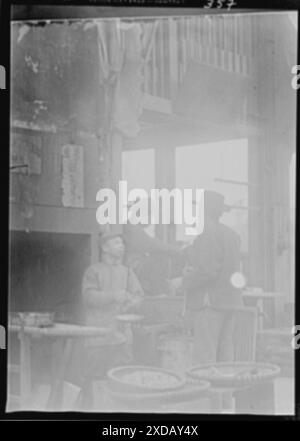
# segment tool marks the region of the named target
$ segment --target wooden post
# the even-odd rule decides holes
[[[156,188],[160,189],[165,188],[171,190],[175,187],[175,150],[173,146],[168,145],[158,147],[155,152],[155,166]],[[172,225],[162,225],[160,224],[156,226],[156,235],[162,240],[166,242],[175,238],[175,234],[174,229]],[[173,216],[171,212],[171,221]]]
[[[262,187],[263,165],[261,159],[261,148],[258,137],[250,137],[248,140],[248,178],[249,182],[255,182],[258,186],[249,186],[248,201],[249,206],[258,206],[262,209],[259,211],[249,210],[248,213],[248,246],[247,273],[249,278],[248,283],[249,285],[258,286],[263,286],[264,274],[264,256],[263,237],[264,233],[263,214],[263,200]]]
[[[122,179],[122,135],[118,132],[114,130],[111,136],[111,174],[110,178],[111,182],[111,187],[116,193],[117,196],[118,194],[119,181]],[[116,225],[111,225],[111,231],[118,233],[122,232],[122,226],[118,222],[118,217]]]
[[[168,34],[169,46],[169,69],[170,79],[169,77],[170,85],[170,91],[171,99],[175,97],[178,90],[178,49],[177,32],[177,28],[179,25],[179,19],[168,18],[169,30]]]

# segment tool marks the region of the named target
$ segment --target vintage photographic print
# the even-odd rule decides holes
[[[190,13],[188,9],[152,14],[151,9],[139,8],[138,13],[106,14],[59,16],[11,20],[10,115],[9,256],[7,413],[22,411],[104,413],[295,415],[295,351],[300,345],[295,320],[296,103],[299,74],[297,65],[298,11],[213,11],[206,7]]]

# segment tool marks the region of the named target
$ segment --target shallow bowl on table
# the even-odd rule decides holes
[[[20,321],[20,325],[22,325],[28,327],[50,327],[54,325],[54,313],[50,312],[26,312],[22,313],[19,313]]]

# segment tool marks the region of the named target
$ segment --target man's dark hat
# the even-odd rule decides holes
[[[225,203],[225,197],[221,193],[214,191],[209,190],[205,190],[204,193],[204,209],[207,213],[214,214],[218,214],[220,215],[227,211],[231,210],[230,209]]]
[[[225,197],[221,193],[211,190],[204,190],[204,211],[209,214],[214,214],[221,215],[225,212],[230,211],[230,207],[229,206],[225,204]],[[195,201],[194,204],[196,203]]]

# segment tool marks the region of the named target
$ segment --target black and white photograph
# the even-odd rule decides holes
[[[19,7],[12,6],[10,54],[9,213],[9,271],[8,276],[7,413],[23,411],[51,412],[225,415],[295,415],[295,350],[300,346],[295,335],[295,251],[297,91],[298,11],[212,9],[208,6],[192,10],[181,8],[153,14],[150,7],[105,14],[100,7],[88,15],[89,5],[68,15],[38,15],[18,16]]]

